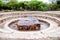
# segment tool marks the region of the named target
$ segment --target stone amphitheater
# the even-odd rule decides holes
[[[49,11],[45,12],[39,11],[20,11],[16,12],[0,12],[0,40],[60,40],[60,11]],[[12,29],[9,27],[8,26],[9,22],[10,22],[15,19],[22,18],[26,18],[27,17],[34,17],[38,19],[38,20],[42,20],[44,22],[48,22],[44,24],[49,24],[48,28],[42,30],[34,31],[19,31]]]

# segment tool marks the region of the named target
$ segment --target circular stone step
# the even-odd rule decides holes
[[[9,12],[7,13],[1,13],[0,16],[0,27],[4,27],[2,28],[0,28],[0,40],[59,40],[60,36],[60,32],[59,34],[60,30],[60,26],[57,25],[58,23],[60,25],[59,22],[60,24],[60,18],[58,18],[59,16],[58,15],[60,15],[59,13],[54,13],[56,12],[52,13],[54,12],[48,13],[50,12],[46,13],[48,12],[44,13],[46,12]],[[12,29],[15,27],[11,28],[13,27],[11,25],[15,23],[17,23],[17,26],[18,24],[20,28],[20,25],[23,25],[23,27],[29,27],[29,25],[34,25],[31,27],[33,27],[37,24],[39,24],[40,29],[36,31],[37,30],[31,31],[33,30],[28,31],[30,30],[26,31],[27,30],[23,31],[25,30],[21,31],[20,29],[20,31],[16,29]],[[30,18],[25,18],[27,17],[32,17]],[[55,16],[57,15],[58,17]],[[32,21],[35,20],[34,22]],[[47,27],[45,26],[48,25]],[[21,20],[22,18],[23,20]],[[16,26],[15,24],[14,26]],[[35,18],[34,19],[34,17],[35,17]],[[20,18],[21,18],[21,19],[20,20]],[[23,19],[23,18],[24,18],[25,19]],[[37,27],[37,26],[36,25],[36,27]],[[43,29],[43,30],[42,31],[42,29]],[[59,37],[59,38],[58,39],[58,37]]]

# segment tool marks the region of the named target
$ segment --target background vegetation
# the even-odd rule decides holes
[[[60,2],[54,3],[53,2],[50,4],[44,3],[40,1],[35,1],[37,0],[33,1],[31,1],[27,2],[29,1],[19,2],[16,0],[11,0],[8,2],[4,2],[1,0],[0,1],[0,11],[5,10],[5,11],[8,10],[6,11],[12,10],[16,11],[14,10],[18,11],[16,10],[25,11],[25,10],[29,11],[27,10],[32,11],[55,11],[56,9],[56,11],[60,10]]]

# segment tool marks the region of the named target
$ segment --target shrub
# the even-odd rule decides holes
[[[2,10],[3,4],[2,0],[0,0],[0,10]]]
[[[2,0],[0,0],[0,10],[4,9],[5,10],[25,10],[38,11],[48,11],[55,10],[59,10],[60,8],[60,4],[53,3],[51,4],[47,4],[40,1],[34,0],[27,2],[28,1],[20,2],[16,1],[18,0],[11,0],[7,3],[2,2]]]
[[[17,9],[18,2],[16,1],[18,0],[10,0],[6,5],[9,9],[13,10]]]

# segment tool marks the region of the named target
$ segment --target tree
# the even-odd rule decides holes
[[[17,7],[18,1],[16,0],[10,0],[7,4],[7,6],[8,8],[13,10],[17,9]]]
[[[0,0],[0,10],[2,10],[3,4],[2,0]]]

